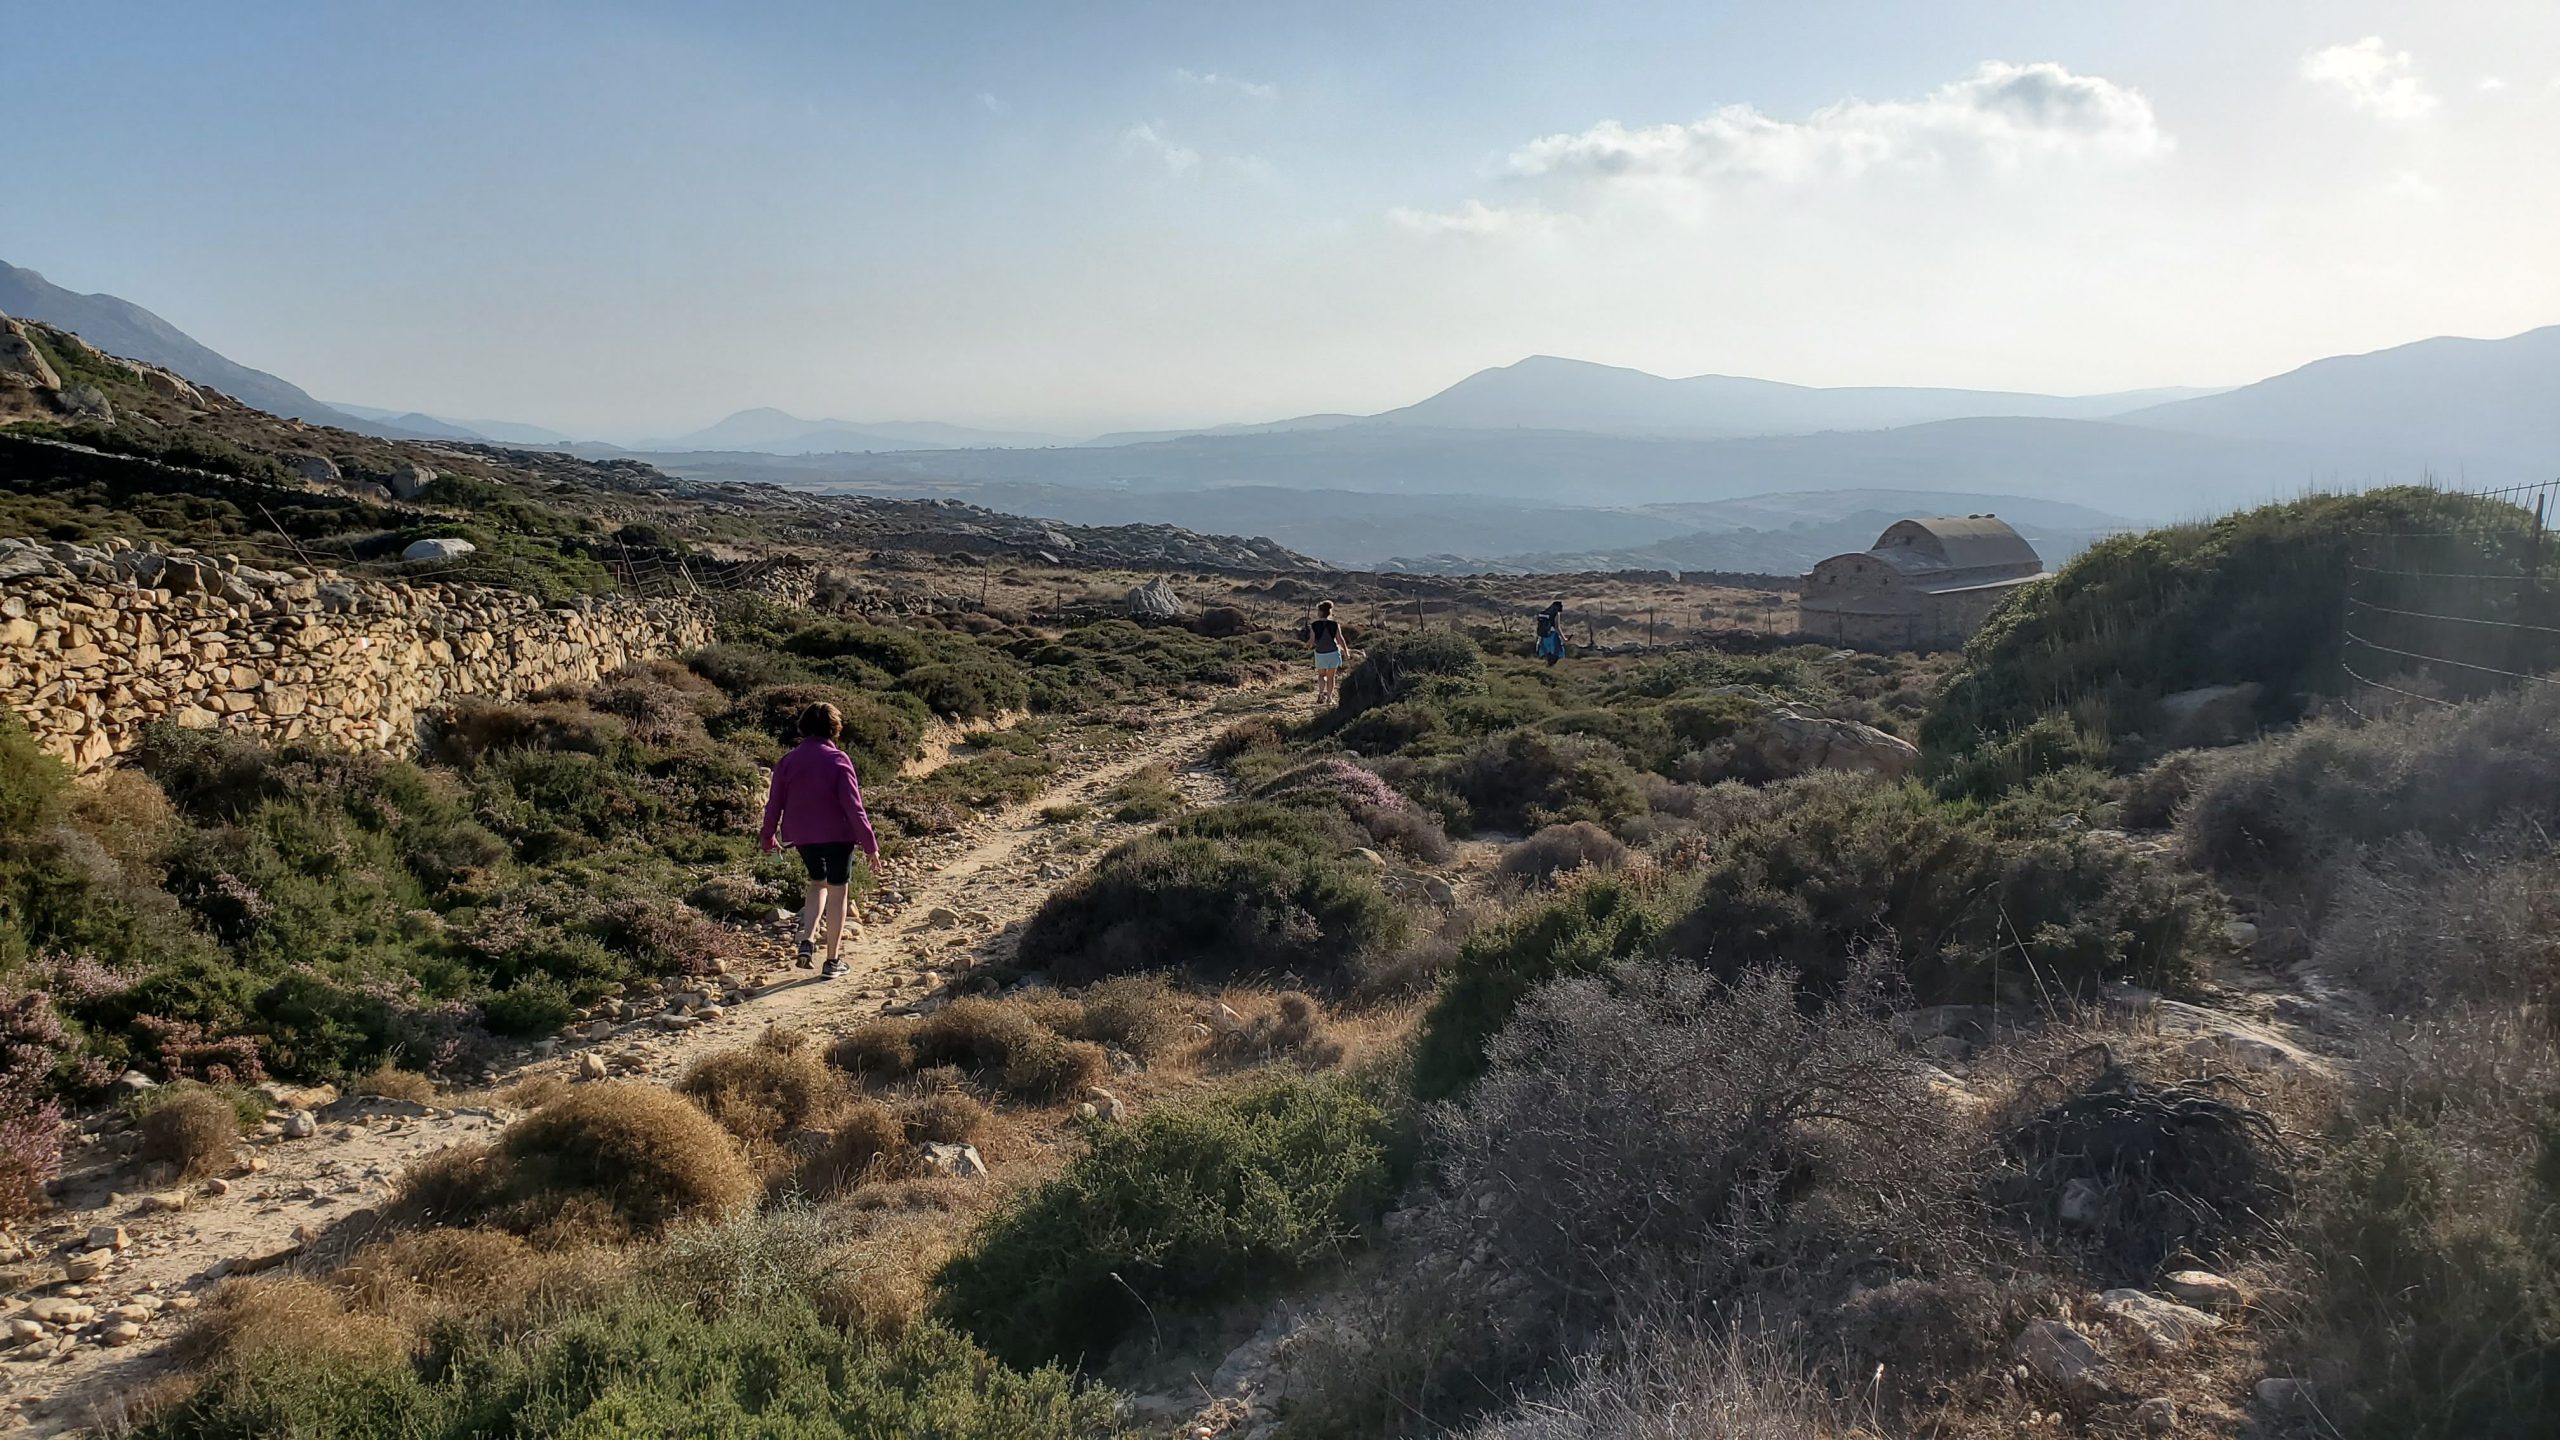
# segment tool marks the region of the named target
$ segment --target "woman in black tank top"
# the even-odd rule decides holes
[[[1332,601],[1319,603],[1316,617],[1307,628],[1317,670],[1317,702],[1319,707],[1334,704],[1337,692],[1337,682],[1345,660],[1341,625],[1332,615]]]

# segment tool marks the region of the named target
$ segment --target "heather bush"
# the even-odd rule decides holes
[[[1000,1357],[1016,1364],[1099,1362],[1149,1308],[1234,1301],[1295,1278],[1334,1255],[1345,1238],[1372,1218],[1387,1196],[1386,1116],[1344,1085],[1292,1080],[1268,1085],[1243,1095],[1153,1110],[1135,1123],[1096,1129],[1091,1148],[1061,1175],[1001,1209],[941,1272],[942,1311]]]
[[[1606,741],[1517,730],[1480,742],[1444,769],[1449,784],[1468,807],[1463,818],[1469,829],[1523,833],[1551,824],[1581,821],[1610,825],[1644,812],[1643,792],[1618,748]]]
[[[59,1173],[62,1148],[61,1109],[48,1095],[70,1042],[46,994],[31,991],[0,1006],[0,1225],[13,1224],[43,1207],[48,1183]]]
[[[1339,815],[1358,828],[1372,844],[1389,846],[1426,863],[1444,863],[1453,853],[1444,830],[1377,773],[1335,757],[1289,768],[1250,788],[1251,798],[1272,804]]]

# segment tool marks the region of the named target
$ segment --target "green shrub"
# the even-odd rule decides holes
[[[2355,1440],[2521,1440],[2546,1433],[2560,1397],[2560,1184],[2560,1113],[2545,1105],[2532,1134],[2499,1139],[2522,1142],[2523,1153],[2466,1151],[2466,1142],[2489,1138],[2415,1117],[2374,1117],[2354,1124],[2322,1176],[2306,1227],[2305,1246],[2320,1288],[2314,1297],[2315,1330],[2326,1338],[2358,1404],[2339,1407]],[[2483,1166],[2489,1152],[2502,1163]]]
[[[1363,712],[1412,697],[1428,679],[1439,676],[1470,687],[1481,681],[1484,671],[1483,654],[1470,639],[1444,632],[1421,632],[1387,637],[1374,644],[1342,680],[1336,714],[1347,721]]]
[[[1458,795],[1467,802],[1472,829],[1525,833],[1553,824],[1584,821],[1607,826],[1644,812],[1646,806],[1638,781],[1614,744],[1575,736],[1558,736],[1523,730],[1483,740],[1444,772]]]
[[[823,1440],[846,1436],[934,1436],[962,1440],[1092,1440],[1118,1433],[1116,1397],[1049,1369],[1026,1375],[1003,1368],[948,1329],[927,1323],[879,1341],[829,1326],[805,1300],[783,1300],[706,1315],[692,1306],[635,1292],[555,1317],[524,1335],[497,1325],[453,1326],[414,1362],[269,1351],[222,1368],[186,1398],[149,1418],[133,1432],[139,1440],[239,1440],[286,1435],[456,1440],[675,1435]]]
[[[936,714],[950,719],[981,719],[1024,707],[1029,702],[1029,685],[1011,665],[992,660],[921,665],[898,676],[897,688],[916,697]]]
[[[2353,727],[2332,721],[2313,722],[2281,736],[2200,758],[2195,786],[2180,814],[2179,837],[2189,861],[2233,883],[2306,878],[2340,855],[2404,838],[2451,849],[2502,827],[2560,830],[2560,693],[2538,685],[2523,693]]]
[[[1897,952],[1916,999],[1924,1004],[2089,997],[2102,981],[2124,979],[2178,994],[2191,990],[2204,971],[2200,952],[2228,913],[2209,885],[2112,840],[2039,824],[2008,830],[1976,811],[1934,800],[1917,786],[1834,781],[1798,785],[1794,804],[1724,833],[1703,872],[1697,903],[1669,941],[1674,951],[1729,973],[1760,963],[1787,966],[1818,990],[1836,989],[1859,950],[1881,944]]]
[[[1557,897],[1466,940],[1422,1025],[1415,1052],[1412,1088],[1424,1100],[1446,1099],[1464,1090],[1485,1069],[1488,1047],[1526,996],[1549,981],[1569,976],[1605,974],[1620,963],[1657,954],[1684,906],[1685,891],[1612,874],[1566,885]]]
[[[1368,868],[1341,858],[1340,840],[1319,821],[1268,805],[1223,807],[1194,816],[1168,833],[1128,842],[1109,852],[1087,875],[1052,894],[1026,927],[1018,952],[1026,963],[1045,969],[1062,984],[1081,984],[1113,975],[1176,967],[1205,978],[1284,974],[1327,985],[1340,982],[1360,956],[1399,943],[1408,922]]]
[[[1975,795],[2022,777],[2040,763],[2084,763],[2098,744],[2114,768],[2130,768],[2157,753],[2155,702],[2164,695],[2207,685],[2257,683],[2265,687],[2256,718],[2264,726],[2296,719],[2306,699],[2337,692],[2349,562],[2375,533],[2409,534],[2398,568],[2466,573],[2514,573],[2531,521],[2512,505],[2429,489],[2398,487],[2351,495],[2319,495],[2188,525],[2104,539],[2047,580],[2018,588],[1967,645],[1963,667],[1946,685],[1922,730],[1922,745],[1939,776]],[[2365,576],[2360,596],[2373,604],[2431,611],[2421,597],[2394,595],[2389,577]],[[2043,721],[2066,715],[2071,728],[2019,747],[2011,741]],[[2446,673],[2457,693],[2477,687],[2483,675]],[[1981,751],[2007,751],[1967,765]]]
[[[1333,1255],[1388,1199],[1386,1115],[1345,1086],[1290,1080],[1232,1098],[1153,1111],[1133,1125],[1096,1128],[1091,1149],[1060,1176],[1011,1204],[983,1225],[970,1248],[947,1264],[940,1277],[944,1312],[1000,1357],[1017,1364],[1098,1362],[1150,1306],[1240,1300],[1294,1278]]]

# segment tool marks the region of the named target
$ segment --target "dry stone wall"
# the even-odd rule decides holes
[[[709,612],[693,600],[602,598],[549,606],[519,592],[460,585],[413,585],[347,579],[325,570],[263,571],[226,557],[138,548],[114,539],[99,547],[0,538],[0,700],[25,718],[45,748],[82,771],[97,768],[137,744],[145,726],[164,719],[189,728],[232,728],[270,741],[314,737],[351,747],[405,753],[416,745],[420,715],[464,695],[509,698],[561,684],[590,683],[628,662],[684,652],[711,641]]]

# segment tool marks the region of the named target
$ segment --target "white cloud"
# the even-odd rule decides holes
[[[1177,142],[1159,133],[1152,124],[1142,122],[1128,128],[1121,136],[1121,147],[1124,153],[1143,158],[1175,177],[1186,177],[1198,171],[1202,158],[1198,149]]]
[[[2475,83],[2475,90],[2486,93],[2502,92],[2510,87],[2504,78],[2492,75],[2483,77]]]
[[[2058,64],[1988,61],[1973,74],[1912,101],[1841,101],[1795,121],[1770,116],[1747,104],[1728,105],[1695,122],[1634,128],[1608,120],[1583,131],[1545,136],[1511,151],[1503,167],[1509,179],[1584,198],[1635,192],[1673,209],[1693,210],[1718,189],[1739,184],[1795,185],[1853,180],[1872,171],[2014,170],[2035,161],[2141,161],[2164,155],[2174,147],[2142,92],[2099,76],[2079,75]],[[1488,234],[1494,227],[1486,215],[1512,212],[1471,200],[1466,208],[1433,218],[1440,230]]]
[[[1196,72],[1186,68],[1178,68],[1172,72],[1173,78],[1179,83],[1204,89],[1224,91],[1255,100],[1269,100],[1277,96],[1278,88],[1275,84],[1247,80],[1239,77],[1213,72]]]
[[[1398,229],[1425,235],[1449,234],[1485,237],[1551,233],[1571,223],[1571,219],[1534,204],[1506,207],[1489,206],[1472,198],[1450,212],[1437,212],[1407,207],[1393,207],[1388,213],[1389,223]]]
[[[2413,58],[2407,51],[2389,51],[2380,36],[2369,36],[2352,43],[2334,45],[2305,56],[2300,69],[2303,79],[2336,88],[2357,108],[2388,120],[2414,120],[2435,109],[2440,100],[2419,79]]]
[[[976,97],[977,101],[988,113],[1000,117],[1009,116],[1012,112],[1012,106],[991,92],[981,91]]]

